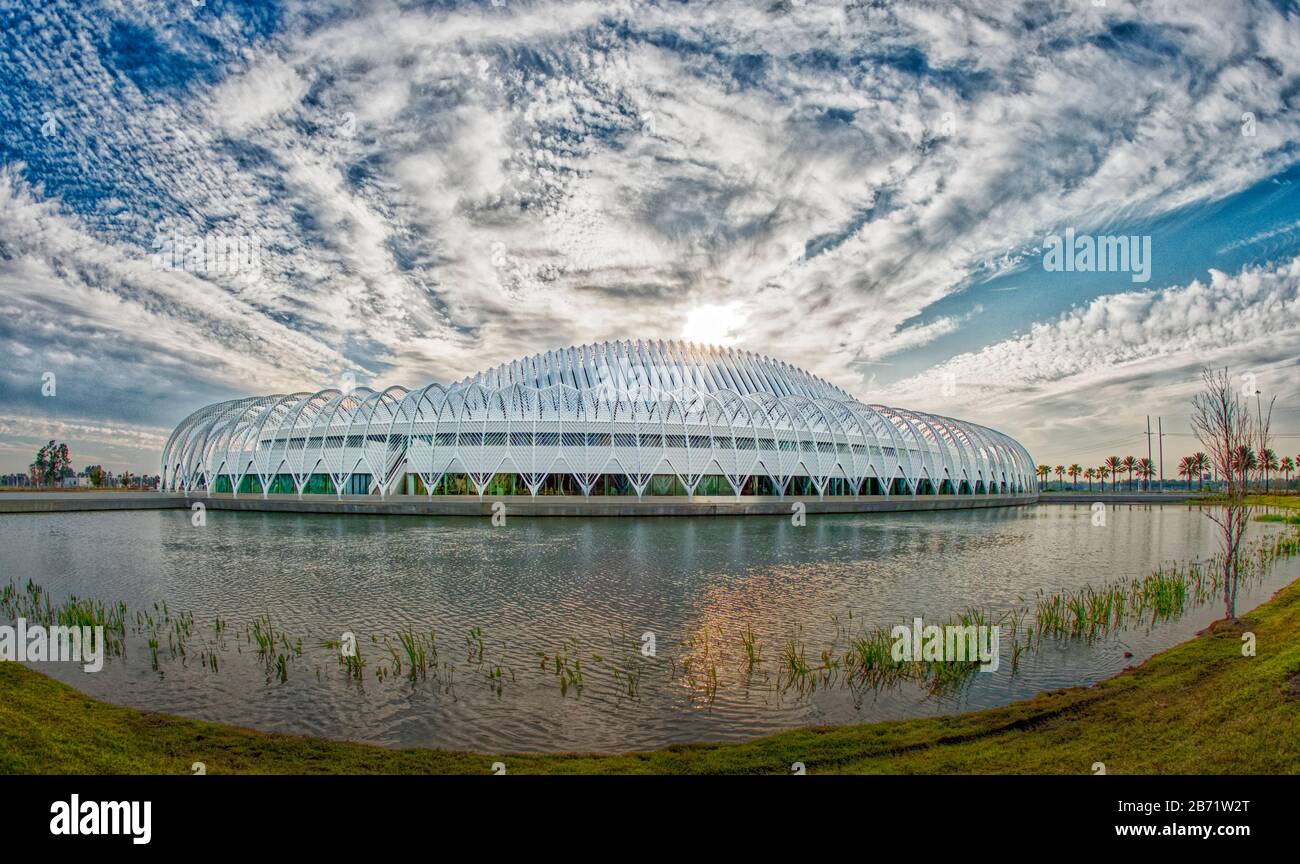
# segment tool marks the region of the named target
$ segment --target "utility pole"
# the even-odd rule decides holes
[[[1163,494],[1163,442],[1162,417],[1158,417],[1158,433],[1159,455],[1159,491]]]
[[[1255,392],[1257,399],[1257,425],[1259,432],[1260,443],[1257,455],[1261,463],[1264,458],[1263,451],[1265,447],[1265,435],[1262,422],[1261,398],[1261,391],[1257,389]],[[1248,476],[1243,478],[1243,485],[1248,485]]]
[[[1150,465],[1152,461],[1152,451],[1151,434],[1149,419],[1149,415],[1147,415],[1146,420],[1147,429],[1146,434],[1148,441],[1148,465]],[[1146,482],[1146,491],[1149,491],[1149,479],[1144,478],[1144,482]]]

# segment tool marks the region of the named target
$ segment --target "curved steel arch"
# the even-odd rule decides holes
[[[752,352],[669,341],[625,341],[574,346],[521,358],[447,385],[432,383],[413,391],[399,386],[250,397],[206,405],[183,419],[168,437],[161,452],[162,488],[188,493],[203,487],[210,495],[222,476],[236,495],[245,476],[256,474],[264,496],[285,465],[299,497],[316,474],[328,478],[339,496],[362,465],[371,474],[366,493],[390,494],[403,476],[417,475],[428,493],[458,464],[481,496],[495,473],[512,466],[534,496],[551,474],[569,476],[583,495],[590,495],[601,474],[619,471],[639,498],[657,473],[673,473],[692,497],[706,475],[723,477],[737,498],[751,477],[762,477],[783,497],[793,477],[805,477],[821,495],[833,479],[843,478],[854,496],[873,475],[886,495],[895,494],[896,480],[912,495],[927,477],[937,493],[981,490],[986,495],[1036,493],[1039,483],[1029,451],[1001,431],[944,416],[865,403],[806,371]]]

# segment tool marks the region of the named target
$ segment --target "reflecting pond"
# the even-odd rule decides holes
[[[22,595],[31,579],[57,603],[72,595],[125,606],[123,652],[92,675],[71,664],[38,664],[41,671],[114,703],[258,728],[399,745],[482,750],[621,751],[692,741],[740,739],[807,724],[837,724],[938,714],[999,705],[1051,688],[1095,682],[1187,638],[1224,614],[1224,602],[1190,598],[1173,615],[1134,614],[1092,638],[1040,638],[1021,657],[1004,628],[999,669],[967,676],[957,688],[909,678],[865,687],[847,663],[856,636],[921,618],[939,624],[974,608],[1027,637],[1042,598],[1143,579],[1164,566],[1208,561],[1220,551],[1221,531],[1200,509],[1179,506],[1117,505],[1106,510],[1103,526],[1088,505],[1043,505],[973,511],[810,516],[801,528],[782,518],[507,518],[505,526],[466,517],[332,516],[209,511],[201,528],[183,511],[0,515],[0,582]],[[1300,574],[1300,557],[1284,557],[1242,582],[1234,599],[1241,615]],[[1258,544],[1294,530],[1285,524],[1251,523],[1247,540]],[[360,656],[353,666],[340,657],[345,632],[354,635]],[[807,661],[809,675],[790,673],[792,654]]]

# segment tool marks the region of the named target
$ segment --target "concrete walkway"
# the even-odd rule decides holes
[[[152,492],[105,491],[101,492],[0,492],[0,513],[72,512],[77,511],[164,509],[182,508],[188,506],[184,495],[164,494]]]
[[[657,497],[571,496],[501,496],[497,497],[457,496],[393,496],[383,499],[376,496],[306,496],[301,499],[293,495],[249,495],[236,497],[226,494],[184,496],[171,493],[129,492],[39,493],[0,493],[0,513],[68,512],[98,510],[186,509],[199,502],[209,509],[291,513],[492,516],[494,504],[504,503],[507,515],[546,516],[673,516],[790,515],[796,502],[803,503],[807,514],[924,511],[1019,506],[1035,503],[1037,496],[929,496],[789,497],[745,496],[738,502],[731,496],[709,497],[699,496],[690,501],[676,497]]]

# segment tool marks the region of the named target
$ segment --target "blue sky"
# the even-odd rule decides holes
[[[1300,119],[1300,13],[1292,3],[989,2],[985,3],[545,3],[208,3],[0,3],[0,471],[23,470],[44,438],[68,439],[76,462],[152,471],[170,427],[206,402],[245,394],[321,390],[351,373],[363,384],[422,386],[552,347],[621,337],[721,341],[796,362],[870,400],[986,422],[1021,439],[1040,461],[1094,464],[1106,455],[1144,452],[1145,415],[1165,416],[1167,465],[1192,448],[1185,408],[1201,364],[1226,364],[1278,399],[1279,450],[1300,454],[1296,361],[1300,351]],[[1049,272],[1042,264],[1046,239],[1065,233],[1151,237],[1151,279],[1138,283],[1126,272]],[[163,240],[241,239],[251,251],[235,273],[159,264]],[[55,396],[41,394],[46,372],[57,380]]]

